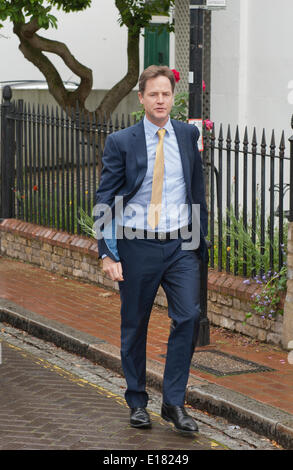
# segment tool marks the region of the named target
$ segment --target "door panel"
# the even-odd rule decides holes
[[[159,33],[160,24],[151,24],[152,28],[145,28],[145,35],[144,58],[144,69],[150,65],[165,65],[169,66],[169,32],[164,30]]]

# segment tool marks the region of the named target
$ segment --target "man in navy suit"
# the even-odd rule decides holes
[[[146,391],[146,343],[148,323],[154,300],[160,283],[165,291],[168,303],[168,314],[173,322],[169,338],[163,382],[162,418],[175,424],[176,429],[185,433],[192,433],[198,430],[197,424],[184,408],[185,395],[191,361],[197,339],[200,311],[200,258],[207,262],[207,250],[204,237],[207,233],[207,213],[201,157],[197,145],[199,134],[197,128],[183,122],[170,119],[169,115],[173,104],[175,84],[174,73],[166,66],[150,66],[141,75],[139,81],[139,99],[145,110],[145,118],[133,126],[109,135],[106,142],[103,158],[103,166],[95,210],[98,239],[99,255],[103,260],[103,270],[109,278],[119,283],[121,302],[121,360],[127,384],[125,397],[130,409],[130,424],[134,427],[148,428],[152,425],[147,410],[148,395]]]

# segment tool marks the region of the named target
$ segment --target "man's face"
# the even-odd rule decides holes
[[[174,94],[173,94],[170,80],[164,76],[158,76],[158,77],[149,79],[147,80],[145,90],[143,94],[139,92],[138,94],[140,102],[144,107],[146,117],[154,124],[160,127],[164,126],[168,120],[169,116],[173,103]]]

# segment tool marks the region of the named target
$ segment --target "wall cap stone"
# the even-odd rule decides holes
[[[25,222],[15,219],[3,219],[0,223],[0,231],[12,233],[29,239],[36,239],[52,246],[57,246],[90,255],[97,256],[98,254],[98,250],[97,241],[89,239],[87,236],[79,235],[73,235],[66,232],[60,231],[47,227],[42,227],[36,224]]]

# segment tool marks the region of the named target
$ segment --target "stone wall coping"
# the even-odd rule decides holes
[[[215,291],[223,295],[228,295],[239,299],[245,301],[251,301],[252,294],[261,292],[261,286],[252,281],[248,284],[243,282],[249,278],[245,277],[239,276],[234,276],[233,274],[225,272],[220,272],[215,269],[209,268],[208,277],[208,289]]]
[[[254,280],[250,279],[249,283],[243,282],[249,279],[248,277],[238,276],[234,276],[233,274],[225,272],[220,272],[214,269],[209,268],[208,277],[208,289],[226,296],[229,296],[237,298],[246,302],[252,302],[252,295],[261,293],[262,285],[257,284]],[[285,292],[280,294],[280,306],[283,308],[286,294]]]
[[[89,237],[81,235],[75,235],[48,227],[39,226],[39,225],[15,219],[3,219],[0,223],[0,231],[12,233],[29,239],[36,239],[53,246],[57,246],[97,257],[98,253],[97,240],[91,240]]]

